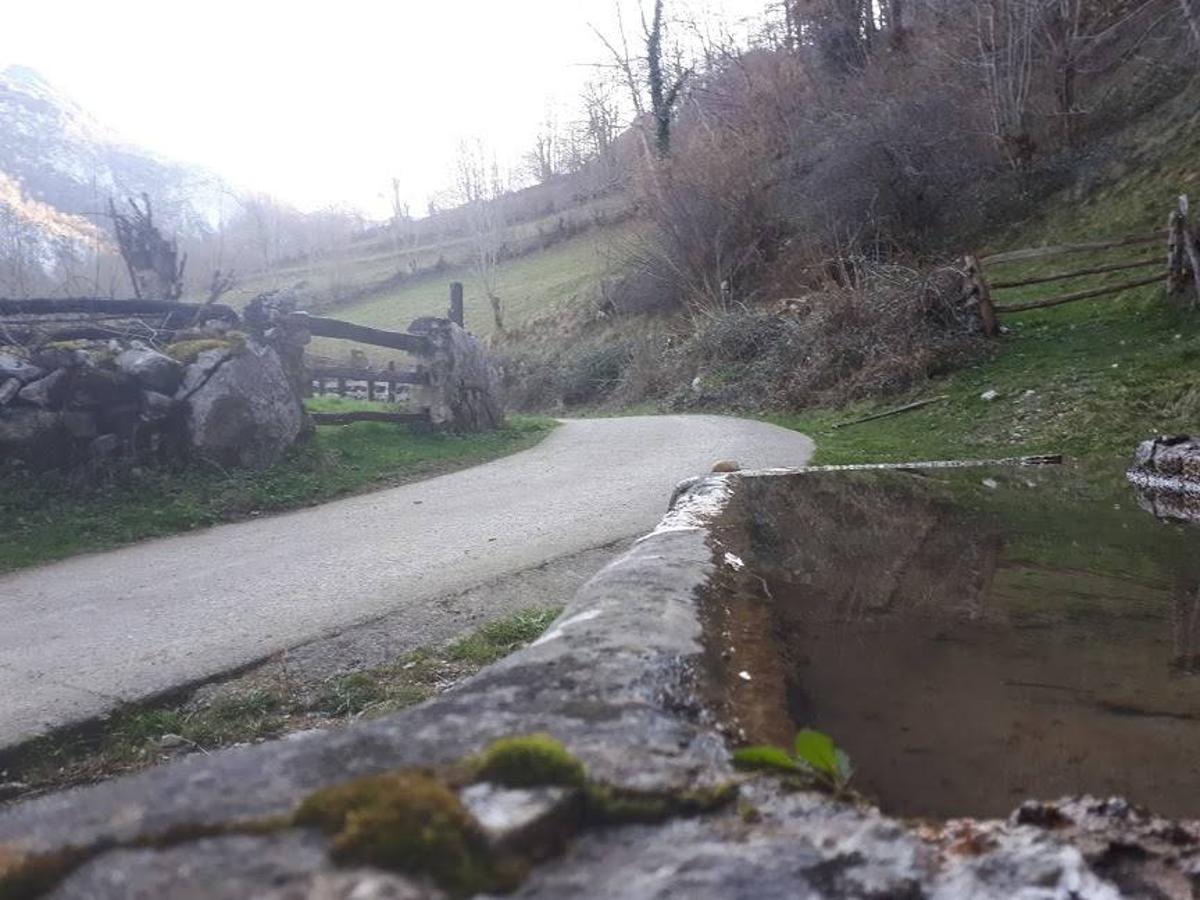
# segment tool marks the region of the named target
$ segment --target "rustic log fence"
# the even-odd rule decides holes
[[[268,335],[281,351],[295,387],[309,397],[313,392],[360,396],[414,407],[395,411],[377,410],[310,414],[316,424],[343,424],[364,421],[426,425],[445,424],[468,429],[494,427],[501,420],[495,371],[482,348],[463,328],[463,285],[453,283],[447,319],[428,317],[416,320],[407,332],[388,331],[303,312],[283,311],[267,295],[252,302],[243,313],[219,304],[141,299],[127,300],[88,298],[0,300],[0,336],[4,341],[43,344],[77,339],[142,338],[163,346],[181,335],[195,334],[197,325],[218,322],[223,329],[244,327],[261,338]],[[416,358],[414,368],[398,368],[394,362],[381,369],[354,365],[310,365],[304,361],[304,348],[313,337],[338,339],[404,352]]]
[[[1186,290],[1189,284],[1193,287],[1193,305],[1200,294],[1200,246],[1197,242],[1197,231],[1189,220],[1187,197],[1183,196],[1170,216],[1166,230],[1103,240],[1018,249],[984,256],[967,255],[964,262],[968,296],[978,302],[984,334],[994,336],[1000,332],[1000,317],[1015,313],[1048,308],[1117,294],[1156,283],[1165,283],[1168,294],[1177,295]],[[1014,302],[996,303],[996,292],[1093,276],[1138,270],[1159,270],[1150,274],[1117,282]],[[1102,254],[1123,251],[1120,259],[1090,261],[1086,266],[1017,278],[993,277],[994,267],[1015,262],[1025,262],[1081,254]],[[1165,260],[1162,254],[1129,256],[1130,249],[1161,243],[1165,237],[1167,246]]]

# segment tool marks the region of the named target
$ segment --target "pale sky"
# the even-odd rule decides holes
[[[606,54],[587,24],[613,31],[615,0],[206,0],[186,4],[171,0],[6,0],[0,39],[0,68],[15,62],[36,69],[124,138],[172,158],[205,165],[242,188],[266,191],[308,210],[330,205],[353,205],[383,216],[393,175],[400,177],[416,212],[423,212],[424,199],[449,184],[455,148],[462,139],[482,138],[504,162],[516,160],[529,145],[550,103],[569,110],[580,86]],[[745,15],[760,13],[766,0],[686,0],[694,10],[719,17],[736,34]],[[636,0],[624,0],[629,24],[636,25]]]

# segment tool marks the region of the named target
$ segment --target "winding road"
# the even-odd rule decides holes
[[[714,416],[657,416],[567,421],[537,447],[479,467],[296,512],[153,541],[0,576],[0,747],[104,713],[118,705],[225,672],[384,614],[411,610],[411,630],[419,637],[430,600],[649,530],[661,516],[672,488],[680,479],[706,471],[718,459],[735,458],[746,468],[806,465],[813,448],[804,435],[761,422]]]

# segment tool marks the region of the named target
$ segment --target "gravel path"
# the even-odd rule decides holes
[[[811,457],[812,441],[800,434],[760,422],[715,416],[659,416],[567,421],[534,449],[468,470],[270,518],[222,526],[0,576],[0,748],[50,729],[99,715],[118,705],[225,672],[376,617],[404,611],[414,645],[447,630],[446,615],[463,615],[463,625],[488,613],[486,596],[475,596],[479,610],[451,612],[432,600],[647,531],[659,520],[675,482],[707,470],[717,459],[736,458],[744,467],[801,466]]]

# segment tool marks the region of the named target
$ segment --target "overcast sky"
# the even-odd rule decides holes
[[[504,159],[515,159],[529,145],[549,103],[568,107],[604,52],[588,24],[612,30],[614,0],[211,0],[185,4],[175,0],[6,0],[0,39],[0,66],[17,63],[35,68],[125,138],[172,157],[207,166],[242,187],[271,192],[307,210],[342,203],[383,215],[392,175],[400,177],[414,205],[449,184],[454,149],[462,138],[481,137]],[[765,0],[686,0],[692,7],[735,24],[766,6]],[[637,0],[622,0],[632,12]]]

